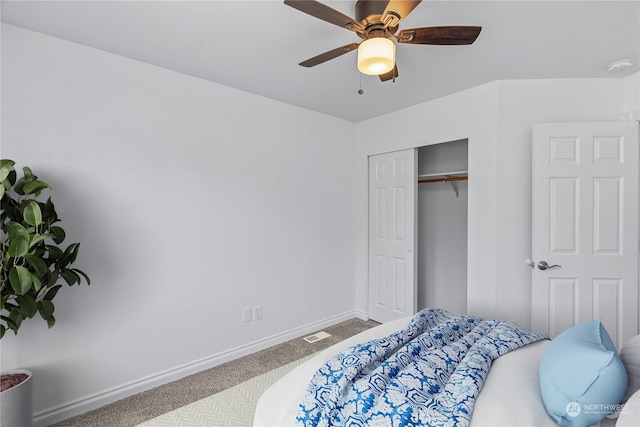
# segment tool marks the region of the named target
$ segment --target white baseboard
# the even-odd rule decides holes
[[[370,320],[369,313],[364,311],[358,310],[356,308],[355,313],[355,317],[361,320],[367,321]]]
[[[290,340],[315,332],[319,330],[356,317],[360,318],[358,313],[352,310],[319,321],[310,323],[269,337],[188,363],[135,381],[52,408],[44,410],[34,414],[34,427],[44,427],[90,411],[133,395],[207,369],[212,368],[221,364]]]

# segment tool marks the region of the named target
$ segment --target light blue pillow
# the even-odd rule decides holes
[[[578,325],[563,332],[553,339],[544,351],[540,364],[540,388],[545,407],[550,416],[563,426],[584,427],[598,422],[616,409],[625,393],[627,386],[627,374],[620,358],[606,330],[598,319]]]

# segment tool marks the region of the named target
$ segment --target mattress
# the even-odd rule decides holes
[[[542,340],[514,350],[496,359],[493,363],[481,392],[477,398],[470,426],[475,427],[515,427],[520,426],[553,427],[557,425],[546,412],[539,390],[538,368],[541,356],[549,341]],[[405,328],[413,316],[386,323],[365,331],[326,349],[294,369],[266,390],[258,401],[254,418],[254,426],[295,426],[299,404],[315,372],[329,359],[344,350],[356,344],[383,337]]]

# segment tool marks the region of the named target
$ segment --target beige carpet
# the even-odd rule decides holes
[[[225,427],[229,426],[240,427],[251,427],[258,399],[266,389],[287,373],[303,362],[314,356],[310,355],[281,367],[258,376],[221,392],[182,407],[143,423],[138,427]]]
[[[133,427],[159,418],[163,415],[216,395],[245,382],[245,393],[252,379],[273,372],[277,376],[279,368],[294,363],[298,363],[305,358],[349,337],[379,324],[373,321],[364,321],[357,319],[351,319],[324,329],[331,337],[309,344],[300,337],[184,378],[132,396],[78,416],[54,424],[55,427]],[[219,403],[218,408],[229,408],[227,404]],[[224,423],[224,427],[237,425]],[[215,399],[227,398],[226,394]],[[212,426],[217,424],[193,424]],[[182,427],[180,423],[171,426]],[[249,416],[253,418],[253,409]]]

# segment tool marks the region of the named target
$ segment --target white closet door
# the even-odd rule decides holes
[[[415,260],[416,176],[416,159],[415,148],[401,151],[377,155],[369,157],[369,310],[371,319],[381,322],[385,322],[414,314],[417,307],[417,294]]]
[[[534,268],[532,272],[532,329],[538,331],[547,332],[553,337],[567,328],[599,317],[618,348],[627,339],[638,333],[638,163],[638,122],[617,122],[612,123],[553,123],[537,125],[534,130],[533,151],[533,252]]]

